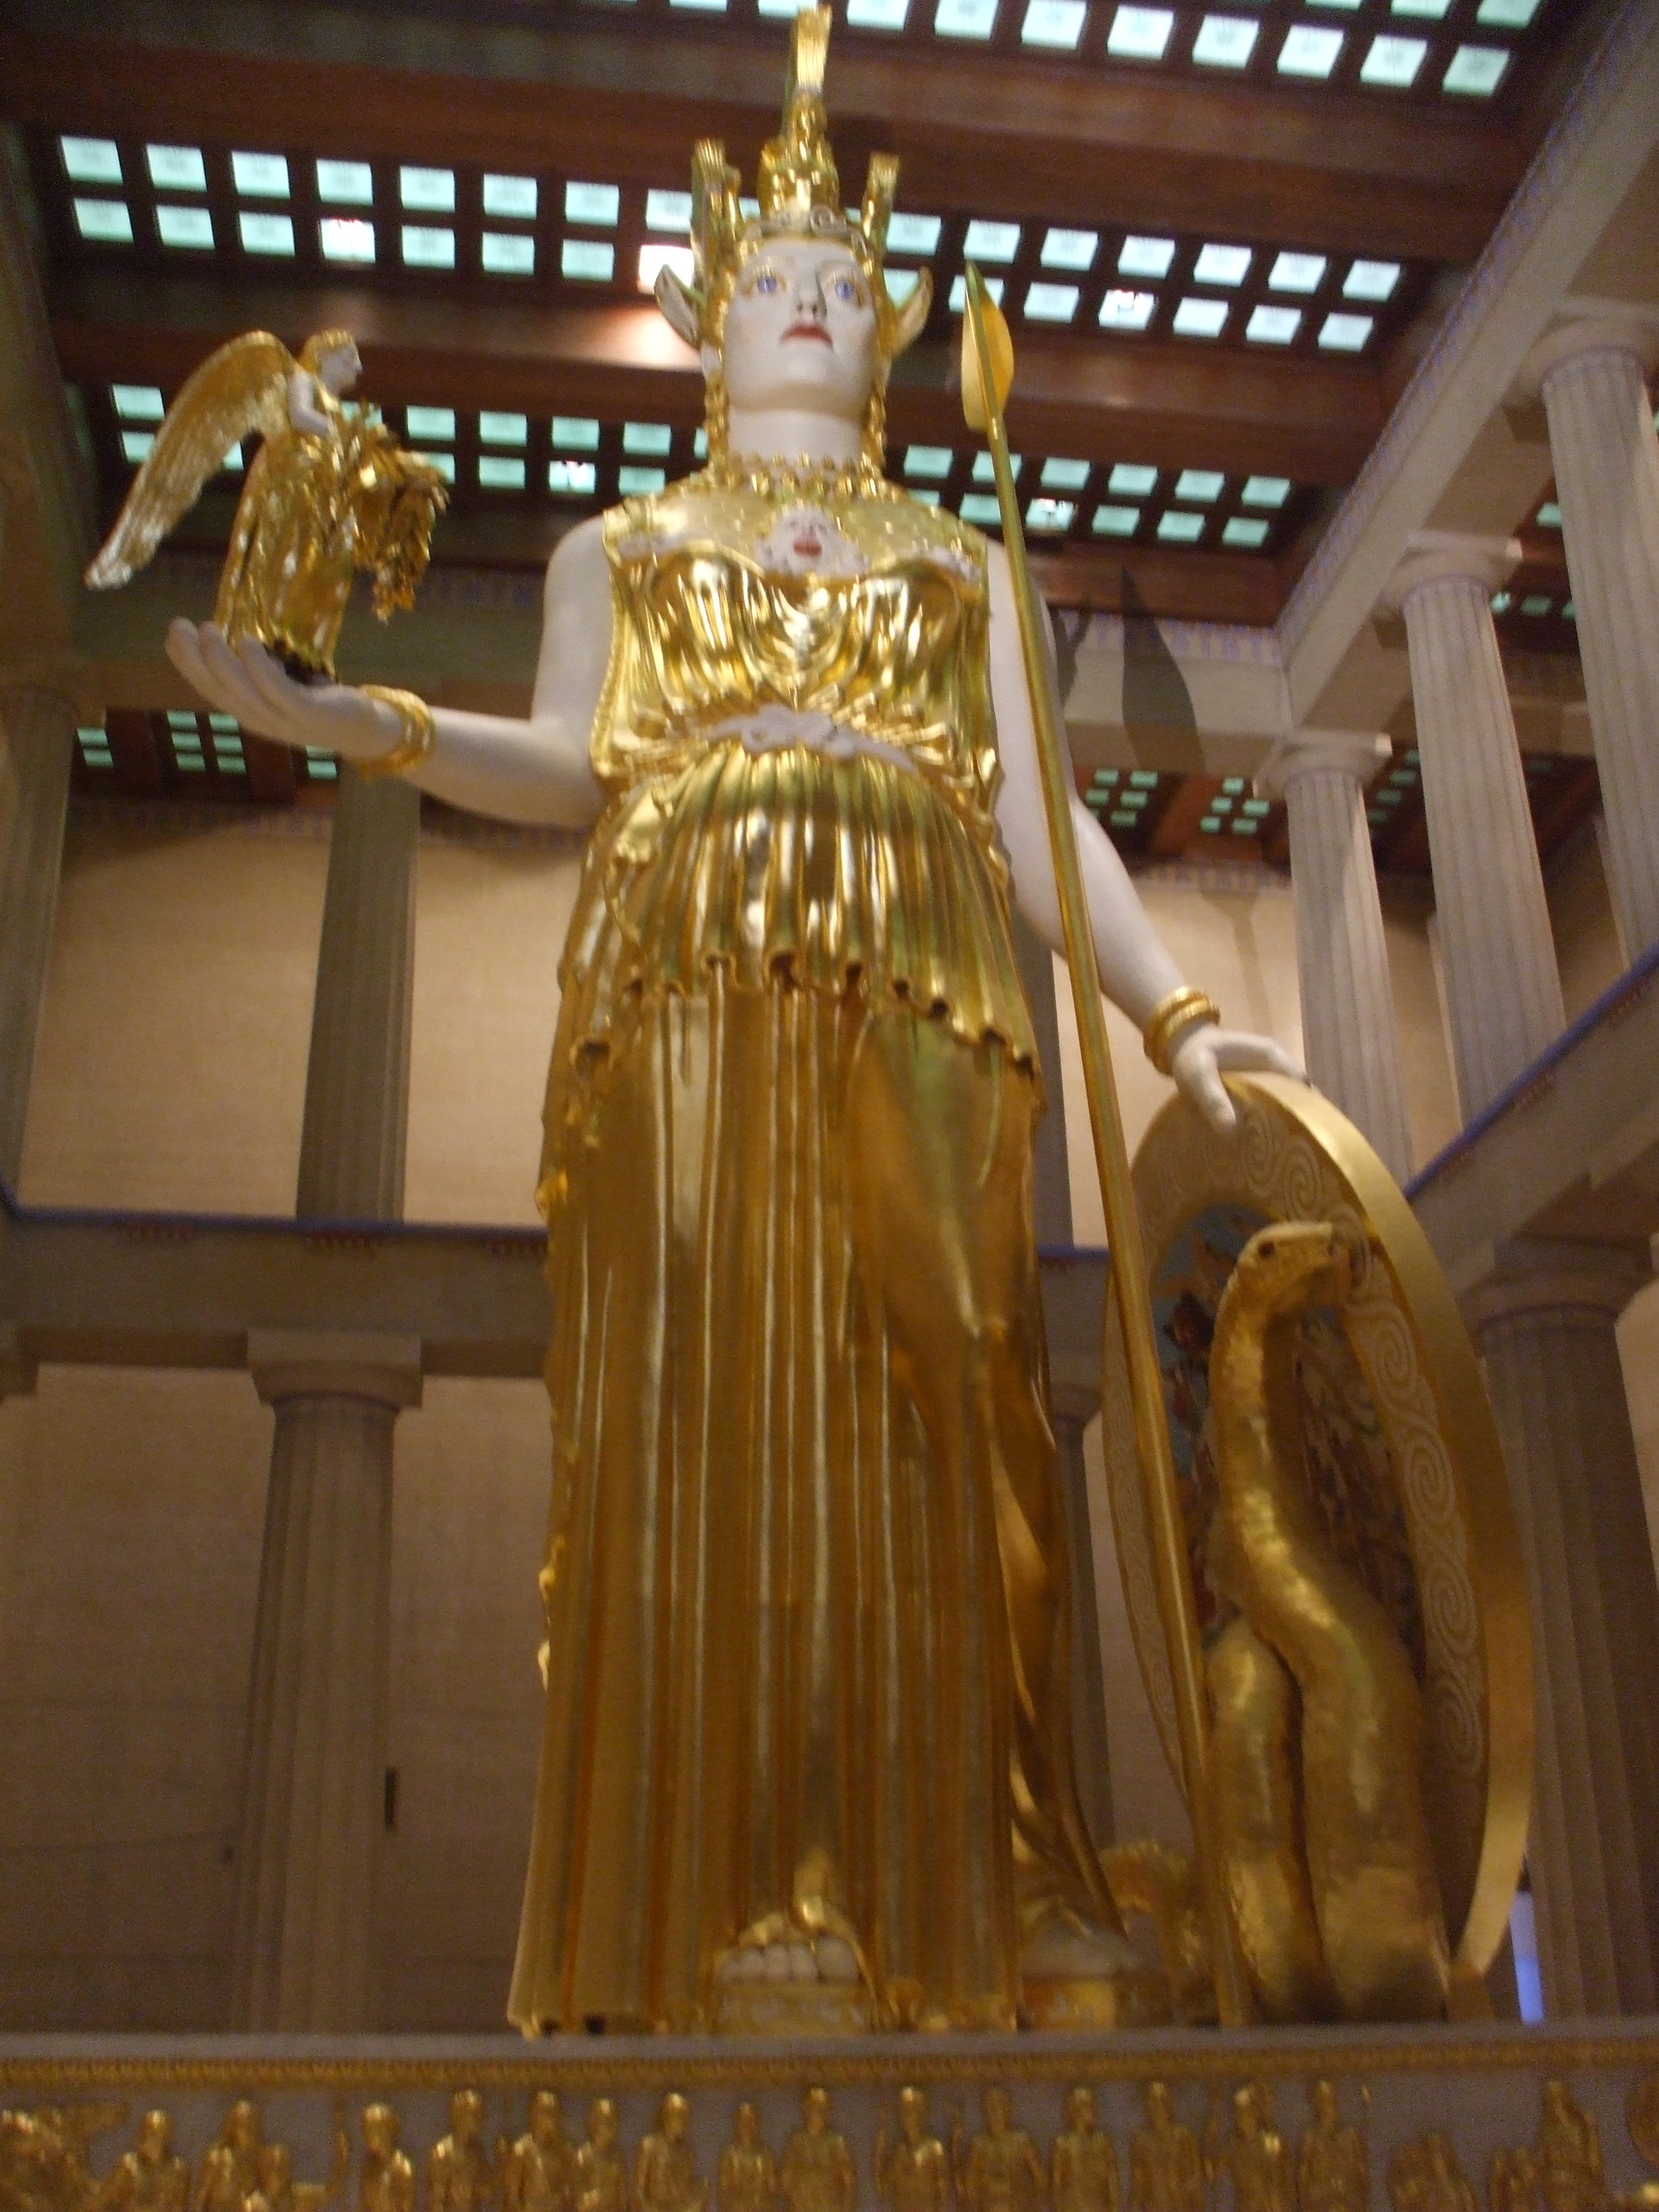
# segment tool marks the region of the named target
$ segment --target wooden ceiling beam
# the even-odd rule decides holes
[[[1352,96],[1109,71],[1065,70],[1019,58],[846,41],[834,57],[831,91],[839,156],[850,185],[877,146],[900,155],[907,206],[1072,223],[1115,223],[1425,260],[1473,260],[1524,170],[1531,135],[1497,118]],[[546,168],[635,183],[683,184],[694,142],[716,136],[751,175],[761,143],[776,129],[783,38],[632,22],[517,32],[512,41],[491,41],[434,21],[410,46],[410,66],[366,68],[356,57],[387,47],[383,16],[296,6],[292,40],[260,51],[247,12],[204,6],[190,10],[188,33],[139,41],[15,27],[0,34],[0,112],[26,126],[119,133],[133,128],[215,143],[256,143],[428,161]],[[89,10],[53,3],[13,11],[39,24],[88,23]]]
[[[385,405],[407,402],[657,419],[690,428],[702,420],[702,385],[693,357],[651,304],[574,309],[350,289],[223,283],[204,277],[153,278],[139,273],[75,272],[55,278],[50,289],[53,331],[65,378],[79,382],[141,381],[173,391],[214,345],[247,328],[270,327],[295,348],[312,331],[343,325],[357,334],[364,358],[363,392]],[[1097,339],[1028,338],[1023,344],[1008,421],[1016,446],[1036,453],[1284,476],[1300,485],[1341,486],[1352,479],[1381,427],[1384,410],[1376,374],[1356,364]],[[895,441],[959,445],[964,435],[950,346],[924,343],[902,360],[890,393],[890,432]]]

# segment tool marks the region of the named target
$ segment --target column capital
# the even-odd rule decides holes
[[[1100,1367],[1097,1358],[1055,1352],[1049,1363],[1049,1396],[1051,1414],[1057,1425],[1068,1424],[1083,1430],[1101,1409]]]
[[[247,1364],[261,1401],[276,1406],[296,1398],[325,1396],[364,1398],[397,1411],[420,1407],[422,1396],[422,1346],[420,1338],[389,1333],[286,1329],[251,1329],[247,1340]]]
[[[1528,400],[1541,396],[1552,375],[1585,356],[1613,352],[1633,359],[1645,377],[1659,360],[1659,310],[1642,304],[1587,299],[1564,303],[1565,313],[1533,348],[1521,370],[1517,385]]]
[[[1601,1315],[1612,1322],[1654,1276],[1651,1261],[1645,1247],[1540,1237],[1508,1240],[1495,1247],[1493,1272],[1459,1301],[1467,1323],[1474,1334],[1501,1321],[1532,1315],[1564,1316],[1576,1310]]]
[[[1407,599],[1421,586],[1441,581],[1474,582],[1489,593],[1498,591],[1522,561],[1522,548],[1518,540],[1457,532],[1426,531],[1414,533],[1383,591],[1384,605],[1402,613]]]
[[[1256,783],[1277,798],[1284,798],[1295,781],[1313,773],[1346,775],[1363,788],[1380,768],[1390,757],[1392,747],[1386,734],[1304,726],[1276,742],[1255,777]]]

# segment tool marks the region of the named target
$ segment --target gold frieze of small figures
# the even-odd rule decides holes
[[[1455,2146],[1445,2134],[1435,2132],[1400,2147],[1390,2159],[1388,2173],[1389,2195],[1394,2212],[1477,2212],[1476,2193],[1461,2167]]]
[[[433,2146],[427,2162],[427,2212],[488,2212],[495,2203],[500,2180],[500,2164],[486,2148],[483,2137],[483,2100],[478,2091],[465,2088],[453,2093],[449,2104],[449,2131]]]
[[[98,2212],[186,2212],[191,2191],[187,2163],[173,2149],[172,2118],[165,2110],[155,2108],[144,2112],[138,2122],[134,2145],[121,2154],[97,2195]]]
[[[1094,2091],[1080,2084],[1067,2094],[1065,2107],[1065,2129],[1055,2139],[1050,2158],[1050,2195],[1054,2212],[1119,2212],[1120,2191],[1116,2152],[1111,2136],[1099,2126]]]
[[[788,2137],[779,2167],[778,2191],[788,2212],[854,2212],[859,2191],[854,2157],[843,2135],[830,2126],[830,2099],[828,2090],[814,2085],[805,2091],[801,2104],[801,2124]]]
[[[1627,2094],[1626,2110],[1627,2128],[1632,2145],[1650,2166],[1659,2168],[1659,2071],[1651,2071],[1638,2078]],[[1620,2212],[1659,2212],[1659,2180],[1650,2179],[1617,2198]]]
[[[1602,2212],[1608,2200],[1599,2132],[1594,2118],[1577,2103],[1565,2081],[1557,2077],[1547,2080],[1540,2091],[1540,2118],[1533,2157],[1537,2197],[1542,2212]]]
[[[1522,2148],[1500,2148],[1492,2153],[1488,2164],[1486,2181],[1487,2212],[1534,2212],[1535,2172],[1532,2154]]]
[[[900,2089],[897,2100],[898,2126],[896,2137],[890,2137],[884,2124],[878,2134],[875,2153],[875,2178],[879,2196],[897,2212],[945,2212],[951,2199],[951,2175],[945,2144],[928,2127],[925,2092],[908,2084]]]
[[[699,2175],[695,2148],[688,2139],[690,2108],[685,2097],[672,2091],[660,2100],[657,2128],[642,2138],[635,2159],[634,2174],[634,2212],[703,2212],[708,2187]]]
[[[1274,2121],[1270,2094],[1265,2083],[1251,2082],[1237,2087],[1231,2100],[1231,2127],[1224,2129],[1222,2112],[1215,2114],[1206,2148],[1206,2166],[1212,2182],[1226,2181],[1232,2212],[1296,2212],[1295,2181],[1288,2147]]]
[[[1297,2155],[1297,2195],[1298,2212],[1369,2212],[1370,2192],[1369,2148],[1363,2129],[1342,2119],[1336,2085],[1324,2077],[1308,2085],[1311,2124],[1302,2135]]]
[[[575,2212],[629,2212],[629,2180],[626,2159],[619,2145],[620,2121],[615,2101],[601,2096],[590,2102],[586,2120],[586,2140],[577,2150],[575,2163]]]
[[[970,2136],[961,2125],[952,2129],[952,2170],[958,2203],[964,2212],[1040,2212],[1047,2199],[1047,2177],[1036,2144],[1030,2134],[1013,2126],[1010,2096],[1005,2088],[994,2086],[986,2090],[981,2100],[982,2130]]]
[[[526,2131],[511,2146],[502,2166],[503,2212],[574,2212],[576,2185],[576,2150],[566,2136],[561,2100],[555,2091],[535,2092],[531,2100]]]
[[[762,2138],[757,2109],[751,2101],[740,2101],[734,2113],[732,2141],[722,2150],[717,2171],[717,2201],[719,2212],[772,2212],[780,2191],[778,2168],[771,2149]]]
[[[212,2143],[204,2155],[191,2197],[191,2212],[251,2212],[260,2185],[259,2160],[264,2146],[261,2116],[258,2106],[249,2100],[239,2099],[231,2105]]]
[[[337,2103],[333,2117],[333,2148],[329,2177],[322,2183],[295,2180],[290,2151],[286,2145],[266,2142],[258,2155],[258,2187],[250,2203],[250,2212],[317,2212],[342,2192],[349,2171],[350,2150],[343,2107]]]
[[[409,605],[427,565],[432,529],[448,497],[441,472],[401,447],[373,410],[343,402],[362,367],[352,334],[337,329],[313,335],[296,361],[270,332],[249,331],[222,346],[193,372],[167,410],[106,542],[86,572],[89,586],[107,589],[123,585],[145,564],[244,437],[262,437],[239,501],[213,618],[232,644],[247,637],[267,647],[293,675],[333,679],[335,649],[356,572],[371,574],[373,608],[380,620]]]
[[[33,2111],[0,2111],[0,2203],[6,2212],[82,2212],[94,2199],[97,2189],[89,2166],[90,2144],[95,2136],[123,2123],[127,2116],[125,2105],[87,2102],[64,2106],[43,2106]]]
[[[360,2121],[364,2148],[358,2177],[357,2212],[413,2212],[416,2193],[411,2161],[398,2146],[399,2123],[394,2110],[385,2103],[376,2102],[364,2109]]]
[[[1166,2083],[1154,2081],[1145,2090],[1146,2124],[1134,2130],[1131,2139],[1129,2163],[1129,2212],[1204,2212],[1206,2188],[1203,2159],[1194,2131],[1175,2118],[1171,2094]]]

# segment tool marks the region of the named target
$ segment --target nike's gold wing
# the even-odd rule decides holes
[[[256,430],[270,438],[287,423],[287,380],[297,364],[281,341],[266,331],[245,333],[220,348],[194,371],[167,411],[149,455],[140,468],[110,535],[86,572],[85,581],[94,589],[120,586],[149,562],[165,536],[191,507],[233,445]]]

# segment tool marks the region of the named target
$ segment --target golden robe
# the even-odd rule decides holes
[[[556,1450],[548,1552],[545,1736],[511,2013],[523,2029],[706,2026],[714,1956],[763,1914],[789,1908],[799,1870],[816,1858],[864,1948],[879,2018],[923,2024],[1012,2025],[1021,1930],[1055,1899],[1113,1923],[1073,1787],[1066,1696],[1064,1534],[1053,1466],[1030,1210],[1030,1136],[1041,1091],[991,811],[999,778],[988,691],[985,544],[957,520],[857,471],[814,481],[709,473],[607,515],[614,646],[591,750],[608,802],[592,835],[562,968],[562,1003],[547,1096],[543,1182],[555,1325],[547,1367]]]

